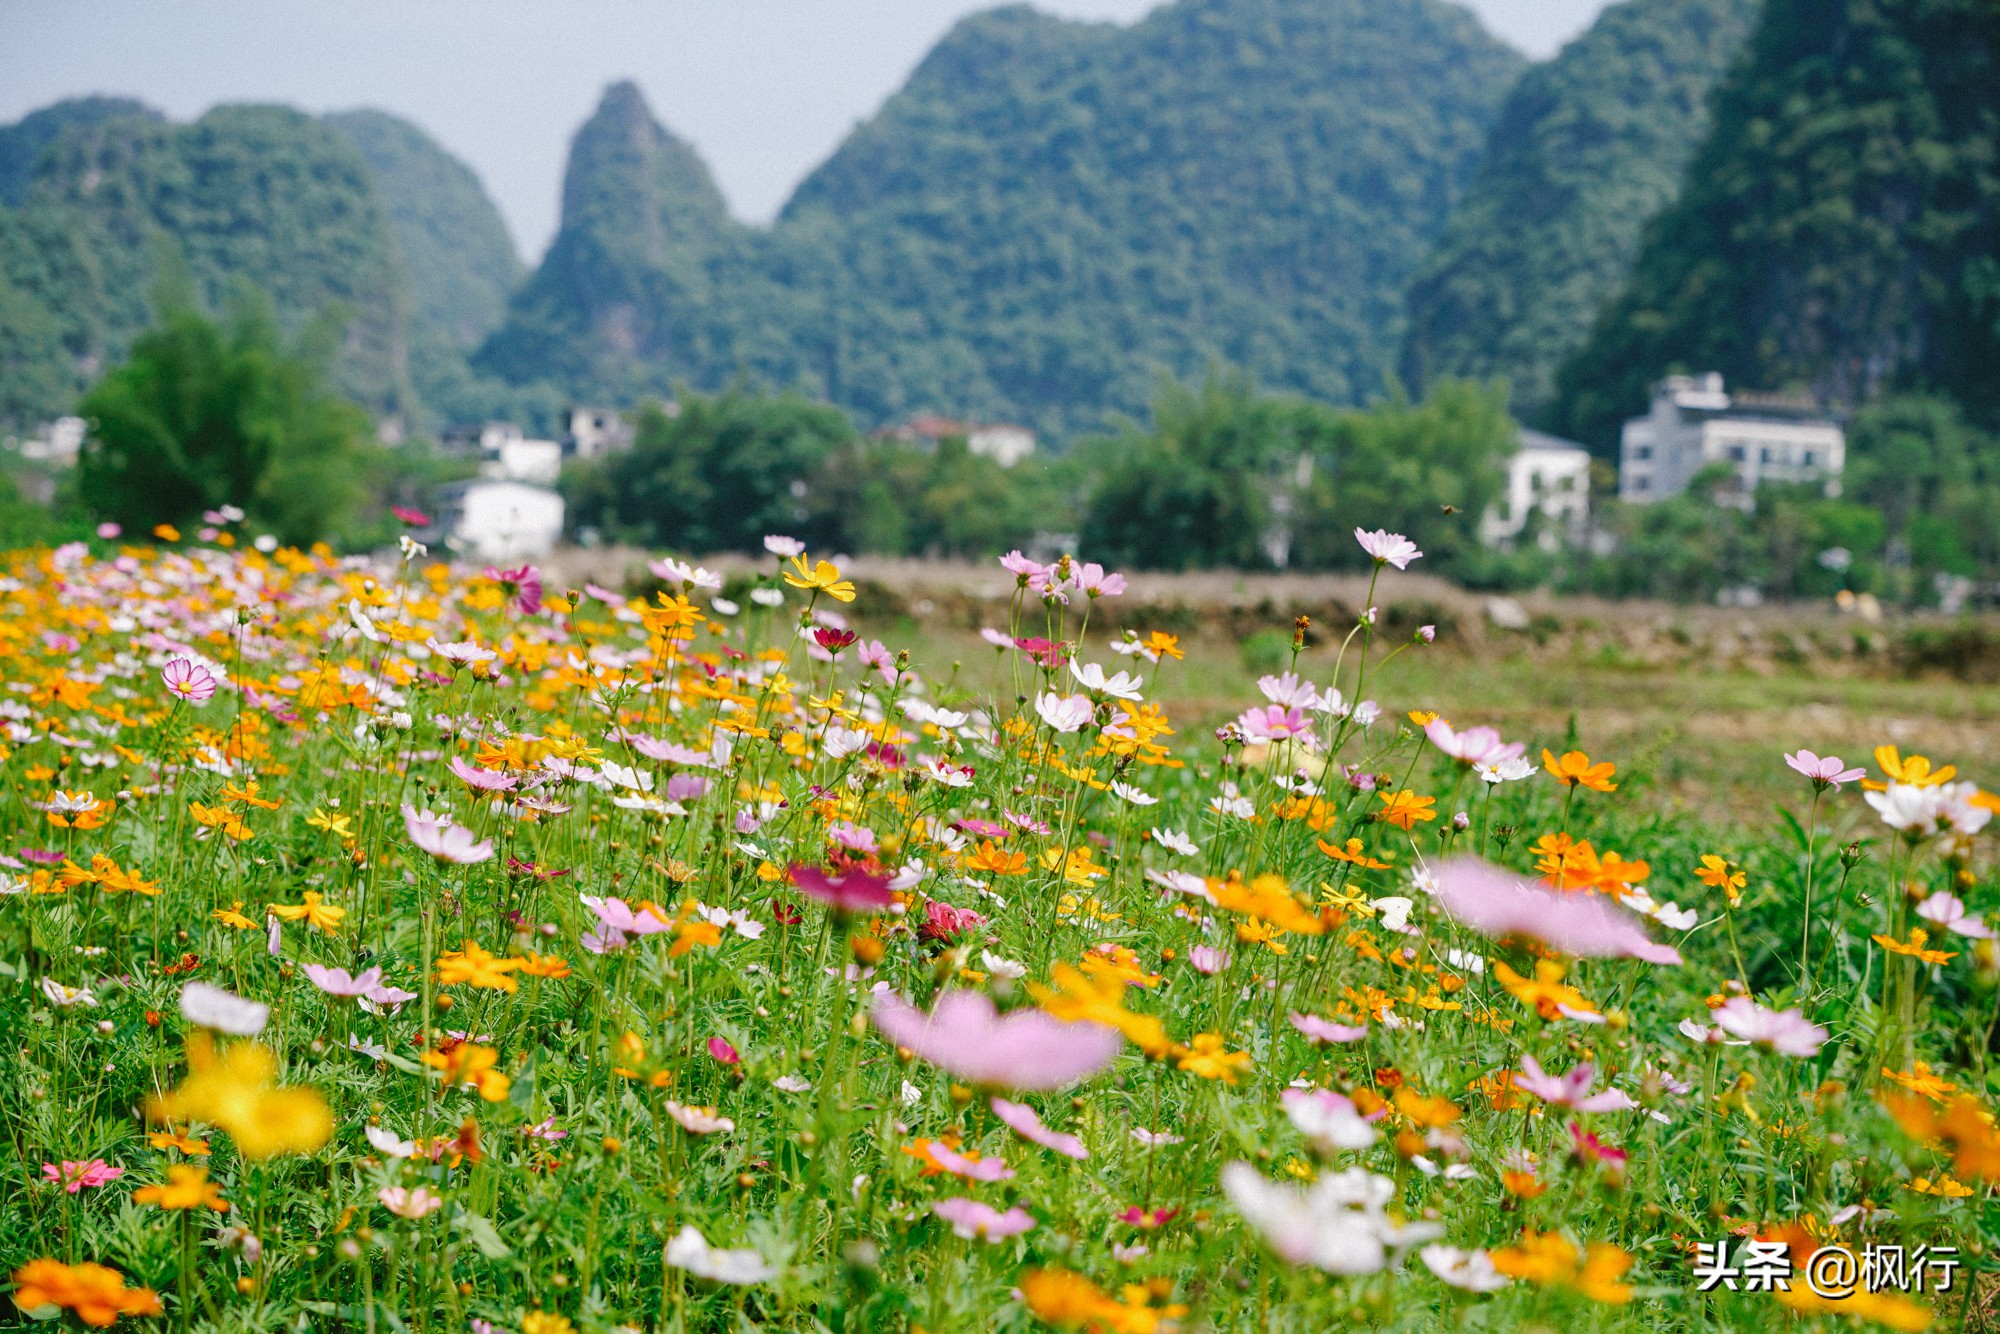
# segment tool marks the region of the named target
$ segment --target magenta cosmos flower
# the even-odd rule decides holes
[[[501,585],[504,592],[514,601],[517,608],[523,615],[536,615],[542,608],[543,586],[539,570],[529,563],[515,569],[503,570],[489,566],[483,572],[484,577]]]
[[[1830,787],[1837,791],[1847,782],[1856,781],[1864,777],[1867,770],[1859,767],[1846,767],[1838,756],[1821,757],[1805,749],[1783,756],[1789,767],[1809,779],[1820,790]]]
[[[881,993],[872,1012],[875,1024],[892,1041],[908,1047],[929,1064],[970,1083],[996,1089],[1045,1090],[1063,1087],[1105,1068],[1119,1052],[1123,1037],[1114,1030],[1094,1023],[1061,1021],[1039,1010],[1023,1010],[1000,1016],[989,998],[974,992],[950,991],[928,1016],[891,992]]]
[[[1513,1087],[1531,1094],[1547,1103],[1585,1113],[1629,1110],[1639,1105],[1630,1096],[1615,1088],[1594,1094],[1588,1093],[1597,1078],[1594,1064],[1583,1062],[1561,1077],[1546,1073],[1533,1056],[1524,1056],[1521,1071],[1513,1076]]]
[[[175,658],[165,664],[161,672],[162,679],[169,693],[179,700],[198,705],[205,703],[214,695],[217,687],[215,678],[206,666],[187,658]]]
[[[100,1187],[124,1175],[125,1169],[107,1164],[102,1158],[83,1161],[64,1160],[60,1163],[44,1163],[41,1168],[44,1179],[61,1184],[67,1193],[76,1194],[84,1189]]]
[[[1289,1015],[1290,1022],[1297,1031],[1315,1043],[1344,1044],[1360,1041],[1367,1036],[1367,1025],[1345,1025],[1313,1015],[1294,1012]]]
[[[471,830],[452,822],[449,816],[441,816],[404,804],[403,811],[408,837],[419,849],[442,861],[463,865],[482,863],[493,856],[493,843],[489,840],[476,840]]]
[[[1378,564],[1390,564],[1399,570],[1406,570],[1410,562],[1421,557],[1423,553],[1407,537],[1382,530],[1369,531],[1356,527],[1355,538],[1365,552]]]
[[[837,912],[861,914],[879,913],[890,907],[893,902],[888,879],[856,870],[836,877],[824,869],[794,862],[789,871],[792,882],[804,893],[825,903]]]
[[[1474,857],[1460,857],[1441,864],[1436,873],[1436,898],[1451,916],[1492,939],[1514,936],[1536,939],[1558,952],[1580,957],[1629,957],[1660,964],[1681,964],[1682,958],[1676,949],[1650,941],[1635,919],[1598,896],[1550,891],[1530,884],[1517,875]]]
[[[935,1215],[951,1226],[956,1235],[967,1240],[980,1239],[993,1243],[1025,1232],[1035,1227],[1035,1220],[1023,1209],[1016,1205],[1003,1213],[984,1203],[966,1197],[956,1197],[935,1202],[931,1207]]]
[[[1245,739],[1254,743],[1278,742],[1312,733],[1313,725],[1299,708],[1287,708],[1277,704],[1248,708],[1235,722]]]
[[[1086,1160],[1089,1155],[1081,1139],[1073,1135],[1052,1130],[1043,1123],[1032,1107],[995,1096],[989,1104],[997,1118],[1025,1139],[1076,1160]]]

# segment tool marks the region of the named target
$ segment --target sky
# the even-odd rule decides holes
[[[660,121],[698,148],[737,217],[762,222],[774,216],[794,186],[890,95],[952,22],[994,0],[0,0],[0,124],[66,96],[99,93],[133,96],[183,121],[225,101],[278,101],[316,112],[372,106],[410,118],[479,173],[527,260],[537,259],[557,229],[561,178],[569,140],[610,81],[634,78]],[[1495,34],[1532,56],[1545,57],[1587,26],[1606,0],[1465,0]],[[1071,18],[1130,22],[1160,0],[1035,0],[1037,7]]]

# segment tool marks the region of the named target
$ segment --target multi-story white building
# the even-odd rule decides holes
[[[1620,499],[1644,504],[1683,492],[1697,473],[1713,463],[1728,463],[1736,474],[1733,498],[1746,506],[1757,487],[1764,482],[1822,482],[1828,496],[1838,495],[1844,463],[1844,434],[1841,426],[1812,401],[1781,395],[1725,391],[1721,374],[1712,372],[1701,376],[1669,376],[1656,386],[1648,415],[1626,421],[1621,438]]]
[[[1501,498],[1480,518],[1479,536],[1489,546],[1510,546],[1524,531],[1537,511],[1547,520],[1538,534],[1538,542],[1551,549],[1565,541],[1580,541],[1588,522],[1590,497],[1590,454],[1582,445],[1537,431],[1521,429],[1518,448],[1506,463],[1506,488]]]

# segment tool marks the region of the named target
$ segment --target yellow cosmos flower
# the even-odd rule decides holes
[[[139,1187],[132,1196],[135,1203],[157,1205],[164,1210],[189,1210],[205,1207],[226,1213],[230,1203],[220,1195],[219,1188],[208,1180],[207,1168],[185,1164],[169,1165],[167,1183]]]
[[[1239,1071],[1248,1067],[1251,1061],[1250,1053],[1244,1051],[1230,1052],[1225,1049],[1225,1040],[1220,1034],[1204,1033],[1194,1037],[1188,1050],[1177,1062],[1178,1068],[1208,1079],[1218,1079],[1230,1085],[1236,1085]]]
[[[312,1088],[275,1086],[271,1081],[277,1070],[276,1055],[255,1042],[238,1042],[219,1056],[206,1033],[190,1037],[188,1048],[189,1075],[178,1088],[152,1101],[148,1110],[155,1120],[177,1123],[200,1121],[216,1126],[232,1136],[244,1157],[255,1160],[283,1153],[310,1153],[323,1145],[332,1132],[332,1117],[323,1098]]]
[[[288,922],[303,921],[314,929],[328,933],[336,932],[347,914],[346,909],[324,903],[320,891],[305,891],[299,905],[267,904],[268,911]]]
[[[792,569],[784,572],[785,582],[793,587],[810,591],[821,591],[841,602],[855,601],[856,590],[852,582],[842,579],[838,568],[830,562],[822,560],[808,566],[803,555],[791,558]]]
[[[1376,814],[1378,819],[1396,826],[1407,832],[1412,830],[1416,823],[1436,820],[1435,797],[1418,795],[1408,791],[1401,790],[1393,792],[1376,794],[1386,808]]]
[[[500,958],[470,939],[462,940],[461,950],[438,955],[437,974],[440,985],[448,986],[463,984],[482,989],[493,989],[514,993],[518,988],[518,981],[508,974],[521,968],[524,961],[518,958]]]

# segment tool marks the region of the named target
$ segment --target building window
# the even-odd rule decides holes
[[[1652,456],[1652,449],[1650,445],[1638,445],[1633,448],[1633,459],[1640,461],[1650,460]]]
[[[1808,449],[1802,452],[1802,462],[1805,467],[1815,467],[1818,461],[1816,451]]]
[[[1649,478],[1645,476],[1640,476],[1634,479],[1634,487],[1635,491],[1644,491],[1649,490]]]
[[[1736,462],[1741,462],[1745,460],[1746,452],[1742,445],[1730,445],[1727,449],[1727,455],[1730,460]]]

